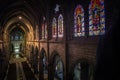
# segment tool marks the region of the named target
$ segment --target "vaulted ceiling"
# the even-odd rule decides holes
[[[49,11],[47,10],[51,10],[51,8],[55,7],[55,4],[61,2],[61,0],[0,0],[0,32],[4,32],[4,33],[8,32],[8,34],[12,32],[10,31],[15,31],[11,29],[17,28],[15,27],[17,24],[22,25],[18,27],[21,28],[23,31],[28,32],[26,31],[30,32],[34,32],[33,31],[36,25],[39,25],[44,16],[48,15]]]
[[[0,36],[2,35],[4,38],[4,40],[8,40],[6,39],[9,38],[10,33],[14,33],[15,31],[16,30],[20,32],[24,32],[26,36],[27,35],[30,35],[27,38],[31,40],[32,39],[33,41],[35,34],[34,36],[36,29],[35,31],[36,27],[36,26],[40,26],[40,25],[42,21],[44,16],[45,16],[45,17],[49,15],[51,10],[54,11],[54,9],[57,3],[61,3],[62,5],[63,0],[0,0]]]
[[[5,25],[6,23],[7,22],[13,18],[20,16],[24,17],[24,18],[32,24],[34,24],[34,21],[39,18],[39,20],[44,13],[45,15],[46,6],[45,8],[46,2],[45,0],[3,0],[1,1],[0,2],[0,21],[1,25]]]
[[[42,17],[43,16],[45,15],[47,8],[47,6],[45,6],[50,4],[46,2],[49,2],[45,0],[0,0],[0,32],[2,32],[7,33],[5,32],[12,33],[10,32],[15,30],[13,29],[19,27],[15,25],[19,24],[20,25],[19,28],[21,28],[24,32],[28,31],[29,33],[30,29],[33,31],[33,27],[35,27],[35,26],[39,21],[40,23],[40,21]]]

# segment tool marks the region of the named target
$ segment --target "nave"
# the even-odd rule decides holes
[[[19,54],[12,53],[11,58],[9,62],[9,65],[7,73],[5,80],[37,80],[37,77],[35,77],[34,73],[30,65],[27,61],[25,57],[21,56],[23,57],[19,56]]]

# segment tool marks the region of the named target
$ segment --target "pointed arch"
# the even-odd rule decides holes
[[[37,46],[36,45],[34,55],[31,57],[34,57],[34,64],[33,69],[34,67],[34,73],[37,74],[38,72],[38,56],[39,50]]]
[[[35,46],[31,45],[30,58],[30,63],[33,68],[34,58],[34,47]]]
[[[48,34],[47,33],[47,24],[45,20],[45,17],[43,17],[42,28],[42,39],[47,39]]]
[[[56,55],[54,61],[55,69],[54,67],[55,74],[54,75],[54,79],[58,79],[63,80],[63,75],[64,71],[63,68],[63,64],[62,60],[59,55]]]
[[[73,69],[72,75],[73,73],[72,77],[73,75],[73,80],[88,80],[89,76],[87,75],[89,75],[88,68],[89,70],[89,65],[87,60],[85,59],[80,59],[76,61],[73,66],[72,71]]]
[[[84,10],[82,6],[81,5],[77,5],[76,9],[75,7],[74,16],[74,37],[76,37],[85,36],[85,32],[84,23]]]
[[[35,48],[35,55],[38,55],[39,50],[37,46]]]
[[[54,51],[51,53],[50,62],[49,62],[51,66],[50,69],[51,67],[50,73],[51,71],[51,77],[50,75],[51,80],[64,80],[64,65],[63,61],[61,57],[57,51]]]
[[[61,38],[62,38],[64,34],[63,33],[63,17],[61,13],[58,18],[58,37]]]
[[[44,49],[45,48],[42,48],[40,54],[40,70],[41,72],[39,73],[43,74],[41,76],[41,80],[42,78],[46,80],[47,78],[48,80],[48,62],[46,53]]]
[[[104,0],[91,0],[90,4],[89,5],[89,34],[90,36],[97,35],[103,35],[105,32],[105,13],[104,4]]]
[[[45,33],[44,31],[45,35],[45,39],[47,39],[48,35],[47,28],[47,23],[45,23]]]
[[[42,23],[42,39],[46,38],[45,37],[45,30],[44,23]]]

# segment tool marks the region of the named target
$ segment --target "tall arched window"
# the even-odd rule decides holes
[[[55,38],[57,37],[57,25],[56,18],[53,18],[52,25],[52,37]]]
[[[48,67],[47,69],[48,64],[47,60],[46,53],[44,50],[42,53],[42,57],[43,69],[44,78],[45,80],[48,79]]]
[[[63,37],[63,17],[61,13],[58,18],[58,37]]]
[[[90,4],[89,5],[89,34],[90,36],[95,35],[103,35],[105,32],[105,13],[104,4],[104,0],[91,0]]]
[[[75,8],[74,15],[74,37],[78,37],[83,36],[85,35],[84,22],[84,11],[81,5],[79,5]]]
[[[45,17],[43,17],[43,21],[42,28],[42,39],[46,39],[47,37],[47,24],[45,20]]]
[[[43,22],[42,27],[42,39],[46,38],[45,37],[45,26],[44,28],[45,24]]]
[[[48,35],[47,30],[47,23],[45,23],[45,32],[44,32],[45,34],[45,38],[46,40]]]

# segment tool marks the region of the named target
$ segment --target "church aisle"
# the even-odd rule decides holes
[[[3,80],[37,80],[35,77],[34,73],[32,72],[30,67],[28,65],[25,57],[16,56],[18,57],[16,57],[12,55],[10,61],[9,60],[9,65],[8,72],[5,79]]]
[[[23,66],[22,66],[21,62],[17,62],[19,63],[16,63],[16,66],[17,70],[16,68],[17,74],[17,80],[26,80],[25,75],[23,70]]]
[[[26,78],[26,80],[37,80],[34,75],[29,66],[27,63],[28,62],[22,62],[23,68]]]
[[[17,80],[17,79],[16,75],[17,77],[16,70],[16,65],[17,64],[13,63],[9,65],[9,69],[8,74],[6,80]]]

